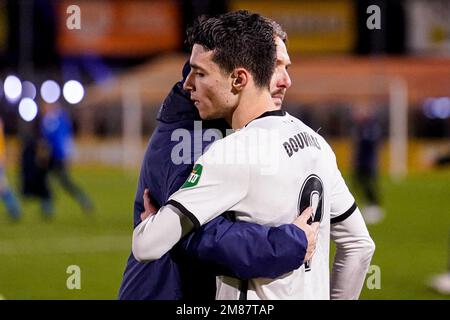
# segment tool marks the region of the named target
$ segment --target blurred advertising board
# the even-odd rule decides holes
[[[407,32],[408,36],[407,41],[410,52],[422,54],[439,54],[450,55],[450,1],[446,0],[411,0],[405,2],[405,8],[407,16]]]
[[[357,33],[357,25],[355,11],[352,0],[341,0],[331,1],[327,0],[307,1],[292,1],[286,0],[270,1],[232,0],[230,3],[230,10],[245,9],[250,11],[257,12],[278,22],[288,34],[289,51],[292,53],[298,52],[303,53],[349,53],[354,50]]]
[[[95,0],[91,1],[83,0],[75,2],[79,8],[80,18],[79,28],[68,28],[68,19],[72,19],[69,7],[73,5],[73,1],[62,0],[58,4],[57,12],[58,24],[58,48],[60,53],[64,55],[93,54],[112,56],[136,56],[149,54],[162,51],[177,49],[181,44],[181,19],[178,1],[172,0],[163,1],[121,0],[109,1]]]

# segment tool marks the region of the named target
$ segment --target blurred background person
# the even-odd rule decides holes
[[[37,117],[33,122],[25,123],[22,128],[21,133],[22,146],[20,167],[21,187],[22,194],[27,198],[38,198],[40,202],[41,210],[45,217],[49,218],[53,216],[54,212],[54,208],[48,179],[48,175],[50,156],[48,148],[46,143],[42,137],[40,127],[40,117]]]
[[[381,126],[377,118],[376,113],[367,106],[354,107],[353,122],[353,171],[353,180],[355,188],[361,199],[362,213],[367,224],[374,224],[382,221],[384,214],[380,202],[380,197],[378,177],[379,173],[378,166],[378,150],[382,137],[382,131]]]
[[[69,115],[59,103],[50,103],[43,101],[42,108],[43,113],[41,123],[42,136],[49,150],[49,163],[48,168],[50,174],[54,175],[65,191],[76,200],[85,212],[90,212],[93,208],[92,202],[85,192],[72,180],[69,170],[69,163],[70,157],[73,151],[73,135],[71,121]]]
[[[3,126],[3,122],[0,117],[0,196],[6,207],[8,213],[12,220],[16,221],[20,219],[20,207],[18,201],[16,197],[9,186],[6,176],[6,149],[4,133]]]

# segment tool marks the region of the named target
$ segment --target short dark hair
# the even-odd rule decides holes
[[[266,17],[265,19],[270,23],[273,29],[273,32],[274,36],[279,37],[282,41],[286,43],[287,41],[287,34],[283,29],[280,24],[275,21],[270,19]]]
[[[202,46],[207,50],[214,50],[213,59],[225,73],[231,72],[238,67],[242,67],[246,69],[253,75],[256,87],[269,87],[271,78],[274,71],[276,59],[276,46],[274,38],[275,33],[274,28],[273,21],[258,14],[243,10],[233,12],[227,13],[214,17],[200,17],[188,31],[187,43],[191,49],[195,43]]]

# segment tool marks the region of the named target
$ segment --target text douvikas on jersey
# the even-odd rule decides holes
[[[350,215],[356,206],[337,166],[334,153],[323,138],[299,120],[283,111],[268,111],[231,135],[212,144],[208,150],[198,159],[191,174],[181,189],[172,195],[169,202],[190,218],[196,226],[202,225],[226,211],[233,211],[237,220],[259,223],[263,225],[276,226],[291,223],[307,206],[313,206],[314,210],[313,220],[320,222],[320,227],[315,254],[309,263],[276,279],[251,279],[245,286],[240,280],[224,276],[218,277],[217,299],[238,299],[246,296],[247,299],[329,299],[329,260],[330,222],[339,221]]]

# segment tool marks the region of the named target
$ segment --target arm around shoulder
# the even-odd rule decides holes
[[[304,232],[294,224],[289,224],[276,227],[269,227],[247,222],[232,222],[221,216],[203,226],[193,234],[186,238],[181,243],[183,248],[189,256],[194,257],[210,264],[219,275],[225,275],[245,279],[262,277],[267,278],[275,278],[300,267],[303,263],[308,243]]]

